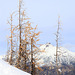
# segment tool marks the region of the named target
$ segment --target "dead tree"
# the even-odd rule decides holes
[[[9,37],[7,35],[7,50],[6,57],[6,61],[9,62],[9,51],[10,53],[9,49],[10,51],[9,42]]]
[[[21,45],[22,41],[21,36],[22,32],[21,29],[22,31],[21,27],[22,29],[21,20],[21,8],[22,0],[19,0],[19,53],[17,63],[17,67],[20,68],[21,55],[22,50]]]
[[[10,53],[10,57],[9,62],[11,66],[13,63],[13,59],[12,61],[13,55],[13,46],[14,48],[13,43],[13,34],[14,34],[13,30],[14,32],[12,23],[13,19],[13,17],[14,11],[10,16],[10,21],[8,21],[8,25],[9,23],[11,27],[10,30],[11,34],[10,39],[10,45],[11,43],[10,47],[11,45],[10,50],[11,48]]]
[[[59,37],[60,33],[60,23],[59,18],[61,17],[58,17],[58,25],[56,35],[56,69],[57,75],[60,75],[59,69],[59,65],[57,64],[59,64],[59,60],[58,59],[61,54],[60,55],[59,46],[59,41],[60,37],[59,39],[60,35]]]
[[[13,39],[13,35],[12,32],[13,34],[12,25],[12,14],[11,17],[11,54],[10,61],[10,65],[12,65],[12,60],[13,48],[13,42],[12,37]]]

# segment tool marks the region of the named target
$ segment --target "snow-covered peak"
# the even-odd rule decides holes
[[[43,54],[45,56],[50,56],[50,54],[53,58],[54,56],[54,55],[56,52],[55,47],[49,43],[45,44],[41,46],[40,45],[40,49],[46,51],[41,54],[42,55]]]
[[[51,62],[54,64],[55,64],[56,58],[55,54],[56,56],[56,47],[49,43],[45,44],[41,46],[40,45],[40,49],[46,51],[39,54],[40,60],[40,62],[45,63],[41,65],[50,65],[50,61]],[[68,64],[75,63],[75,53],[70,51],[67,49],[63,47],[60,47],[59,50],[61,54],[59,57],[60,58],[60,62],[63,63]]]

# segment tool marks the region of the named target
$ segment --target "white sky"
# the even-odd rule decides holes
[[[75,0],[23,0],[24,4],[24,8],[26,9],[27,15],[30,19],[31,17],[31,22],[35,23],[32,25],[34,26],[38,24],[38,30],[42,32],[40,35],[40,42],[38,43],[44,44],[48,42],[51,42],[54,46],[55,44],[55,37],[54,33],[56,32],[56,27],[58,19],[58,15],[60,15],[60,18],[63,31],[61,32],[63,40],[62,41],[62,45],[74,52],[75,52],[74,48],[75,50]],[[9,27],[8,23],[7,25],[7,21],[9,18],[11,13],[14,11],[18,10],[18,0],[0,0],[0,48],[1,52],[0,50],[1,53],[0,54],[4,54],[7,49],[6,39],[6,35],[10,34],[9,33],[8,29]],[[65,46],[68,45],[67,47]]]

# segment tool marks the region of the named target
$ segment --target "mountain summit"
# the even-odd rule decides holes
[[[48,43],[46,44],[45,44],[41,46],[40,45],[40,49],[46,51],[44,52],[39,54],[40,60],[40,62],[44,63],[41,65],[50,65],[50,63],[55,64],[56,58],[55,54],[56,56],[56,47],[49,43]],[[75,53],[70,51],[67,49],[63,47],[61,47],[58,49],[60,52],[60,56],[58,58],[60,63],[63,64],[75,64]]]

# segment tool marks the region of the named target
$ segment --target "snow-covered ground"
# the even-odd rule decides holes
[[[30,75],[30,74],[22,71],[10,65],[6,62],[0,59],[0,75]]]

